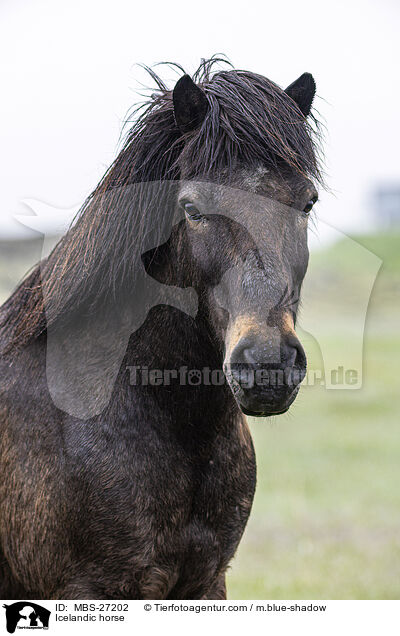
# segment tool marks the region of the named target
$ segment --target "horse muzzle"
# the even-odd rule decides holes
[[[224,371],[233,394],[241,409],[247,415],[262,417],[281,414],[287,411],[295,399],[299,390],[299,386],[305,376],[306,370],[306,358],[302,345],[293,331],[280,337],[279,348],[270,347],[270,343],[261,341],[259,337],[248,335],[239,340],[224,365]]]

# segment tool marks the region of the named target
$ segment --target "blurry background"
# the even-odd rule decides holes
[[[326,170],[329,192],[321,192],[310,240],[312,248],[310,271],[303,302],[303,338],[311,369],[323,368],[323,359],[349,350],[357,339],[363,347],[362,389],[327,390],[322,384],[304,387],[289,414],[270,420],[250,420],[258,458],[258,486],[252,517],[229,575],[229,598],[400,598],[400,449],[398,391],[400,292],[400,212],[399,45],[400,6],[396,0],[286,3],[185,2],[139,3],[117,0],[112,3],[38,0],[2,0],[0,9],[1,99],[0,104],[0,301],[4,300],[29,267],[41,257],[41,235],[26,228],[26,224],[52,235],[58,224],[50,210],[63,208],[68,218],[91,191],[117,153],[122,124],[148,78],[135,64],[175,60],[192,73],[201,58],[223,51],[236,66],[264,74],[284,87],[305,71],[312,72],[318,85],[315,106],[326,123]],[[360,330],[360,307],[375,280],[376,269],[366,268],[360,255],[349,236],[383,261]],[[23,224],[14,217],[34,214],[25,202],[35,200],[50,206],[39,226],[33,217]],[[320,317],[317,336],[308,330],[307,316]],[[178,77],[166,68],[162,73],[173,84]]]

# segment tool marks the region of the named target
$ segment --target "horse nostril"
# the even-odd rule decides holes
[[[256,351],[256,347],[254,347],[254,342],[249,338],[242,338],[236,346],[232,352],[230,360],[231,363],[238,364],[242,363],[254,365],[257,361]]]
[[[301,344],[294,334],[284,338],[277,347],[269,347],[265,342],[261,342],[255,338],[251,337],[242,338],[233,350],[230,357],[230,363],[235,365],[240,364],[255,366],[262,366],[286,369],[291,369],[295,367],[302,369],[306,367],[306,357],[303,348]]]
[[[306,358],[304,350],[299,340],[294,336],[292,336],[289,342],[286,343],[285,350],[283,356],[285,359],[285,363],[288,368],[296,367],[301,369],[306,367]]]
[[[242,354],[243,358],[243,362],[253,365],[257,363],[256,357],[256,353],[254,348],[244,348]]]
[[[298,352],[297,348],[293,347],[288,347],[287,350],[286,355],[286,359],[285,363],[288,368],[290,368],[294,367],[298,353]]]

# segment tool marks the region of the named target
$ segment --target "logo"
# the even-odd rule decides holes
[[[114,210],[113,218],[120,212],[131,238],[121,241],[121,254],[116,247],[106,254],[105,234],[94,229],[90,244],[81,263],[78,253],[71,257],[71,265],[63,269],[59,291],[46,257],[41,263],[42,291],[47,324],[46,373],[48,390],[56,407],[74,417],[86,420],[102,413],[111,400],[115,382],[131,336],[139,330],[154,307],[167,304],[195,319],[198,312],[199,299],[196,290],[177,272],[172,277],[161,274],[169,262],[186,214],[177,204],[177,188],[198,189],[207,200],[214,202],[207,209],[207,216],[226,217],[227,228],[234,227],[242,245],[240,258],[225,256],[221,262],[222,274],[213,288],[214,302],[230,321],[232,329],[240,315],[254,314],[263,327],[268,361],[281,362],[280,331],[275,325],[275,315],[292,316],[299,303],[299,289],[289,290],[288,286],[272,299],[270,308],[265,305],[268,294],[249,292],[251,279],[265,290],[270,289],[271,259],[284,262],[289,258],[286,233],[299,212],[266,196],[216,183],[163,180],[115,187],[95,195],[90,204],[93,208]],[[377,256],[340,231],[319,221],[319,226],[334,242],[340,240],[346,253],[350,256],[364,276],[355,289],[349,287],[351,332],[346,328],[333,347],[330,326],[338,297],[342,298],[344,286],[348,286],[347,271],[341,268],[341,252],[336,255],[329,270],[322,274],[318,258],[312,253],[306,279],[302,287],[303,305],[299,323],[301,336],[309,342],[316,341],[314,364],[318,373],[318,384],[328,389],[359,389],[362,385],[365,320],[373,286],[382,262]],[[36,216],[16,216],[17,220],[43,234],[43,257],[53,248],[57,238],[46,233],[50,225],[60,238],[65,235],[79,207],[62,211],[30,198],[23,202],[36,211]],[[114,291],[104,289],[91,319],[87,318],[86,270],[97,290],[99,272],[110,272],[100,284],[111,284]],[[280,240],[264,230],[269,219],[282,219]],[[186,375],[185,384],[196,386],[204,381],[200,370],[190,369]],[[59,312],[70,311],[71,303],[77,308],[67,328],[56,318]],[[148,378],[152,386],[164,385],[163,376],[157,368]],[[121,285],[121,293],[116,291],[125,273],[125,263],[129,265],[130,284]],[[180,369],[167,369],[168,378],[181,377]],[[131,382],[139,367],[130,367]],[[216,375],[211,384],[220,385]],[[140,367],[142,379],[145,374],[146,369]],[[114,245],[114,240],[108,239],[107,245]],[[96,256],[104,258],[103,266]]]
[[[21,601],[8,605],[4,604],[3,606],[6,611],[6,625],[7,631],[11,634],[15,632],[16,628],[21,629],[48,629],[49,619],[51,612],[47,609],[34,603],[26,601]]]

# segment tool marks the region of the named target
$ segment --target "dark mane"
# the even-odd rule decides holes
[[[153,70],[148,71],[158,87],[150,100],[134,111],[134,121],[121,151],[94,191],[83,205],[76,223],[61,240],[47,259],[41,262],[20,285],[4,305],[0,315],[4,350],[23,345],[45,331],[48,324],[83,308],[89,313],[107,296],[117,299],[126,285],[132,284],[137,263],[143,251],[143,241],[149,230],[149,218],[162,220],[162,207],[157,200],[157,187],[149,189],[147,183],[163,184],[163,197],[174,197],[175,183],[181,178],[208,177],[213,178],[242,164],[249,166],[262,164],[277,170],[291,170],[321,182],[318,160],[318,124],[313,116],[306,121],[295,103],[282,89],[266,78],[250,72],[230,68],[214,72],[214,64],[221,61],[215,57],[203,62],[192,78],[206,93],[210,108],[201,128],[184,136],[175,125],[171,92]],[[153,208],[152,216],[148,213],[149,207]],[[184,163],[185,173],[180,173]],[[172,185],[165,187],[167,180]]]

